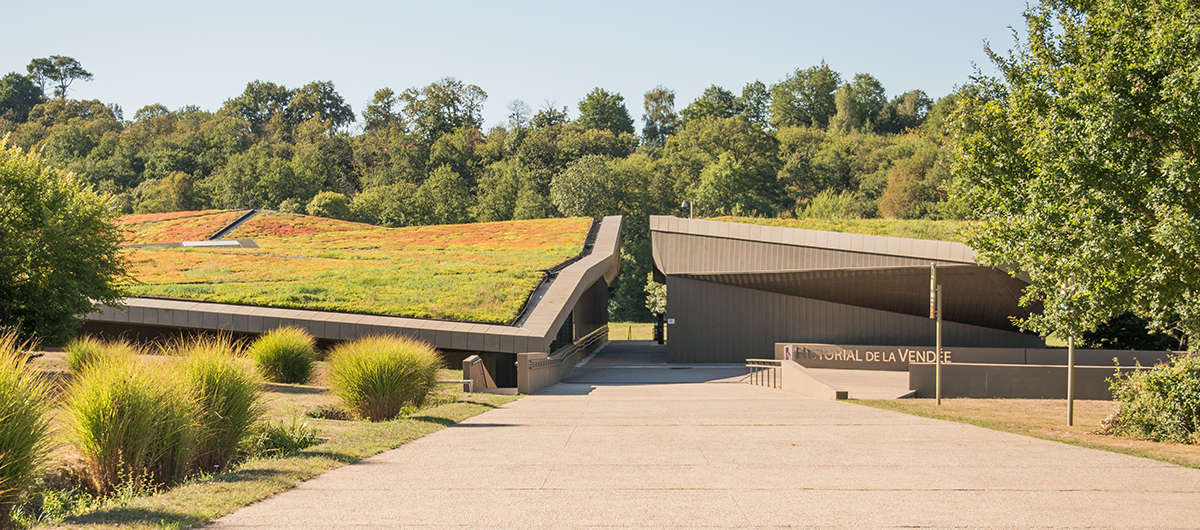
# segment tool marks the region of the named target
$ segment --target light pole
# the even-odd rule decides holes
[[[689,220],[693,217],[694,210],[694,206],[691,200],[684,200],[681,205],[681,209],[682,208],[688,209],[689,213]]]

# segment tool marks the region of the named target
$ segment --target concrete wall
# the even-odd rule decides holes
[[[740,363],[750,358],[774,358],[774,343],[787,341],[820,343],[901,344],[917,346],[934,346],[934,322],[928,318],[894,313],[672,276],[668,276],[668,318],[673,319],[668,344],[668,362],[722,363]],[[943,331],[945,345],[961,347],[1034,347],[1043,344],[1039,337],[945,321]]]
[[[1067,366],[984,364],[962,364],[944,363],[942,367],[942,396],[949,398],[1065,399],[1067,395]],[[1075,398],[1089,400],[1112,400],[1108,379],[1116,372],[1115,367],[1077,366],[1075,370]],[[910,389],[917,391],[917,397],[930,398],[936,395],[935,364],[917,363],[909,367]],[[1133,368],[1123,367],[1122,372],[1129,371]]]
[[[858,345],[795,343],[775,343],[775,358],[783,360],[785,347],[792,346],[793,361],[810,368],[854,369],[873,370],[908,371],[910,363],[935,362],[934,347],[903,344],[879,345]],[[1066,365],[1068,350],[1059,348],[988,348],[943,346],[943,363],[1021,364],[1042,365]],[[1168,361],[1173,354],[1165,351],[1137,351],[1076,349],[1076,365],[1105,367],[1142,365],[1151,366]]]

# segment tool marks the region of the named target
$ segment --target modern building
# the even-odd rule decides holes
[[[448,365],[455,366],[470,355],[480,355],[499,387],[517,387],[517,354],[534,352],[547,353],[575,345],[602,343],[607,333],[608,289],[619,272],[622,217],[612,216],[596,221],[579,256],[547,272],[542,282],[531,295],[521,315],[510,325],[240,305],[157,298],[129,298],[116,307],[103,307],[97,312],[85,315],[81,333],[146,339],[200,332],[224,332],[243,337],[255,336],[282,326],[295,326],[306,330],[320,341],[333,342],[378,334],[398,334],[423,339],[442,351]]]
[[[660,216],[650,217],[655,281],[667,284],[668,361],[684,363],[740,363],[749,358],[774,358],[774,344],[783,342],[907,346],[934,346],[936,325],[930,318],[930,264],[935,264],[943,291],[944,345],[957,347],[1038,348],[1046,346],[1038,336],[1018,331],[1009,319],[1030,313],[1017,303],[1027,283],[999,269],[977,265],[974,251],[961,243],[853,234]]]

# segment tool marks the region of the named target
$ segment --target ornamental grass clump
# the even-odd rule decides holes
[[[421,406],[435,385],[437,372],[441,365],[440,354],[427,343],[402,337],[382,336],[371,336],[338,345],[330,354],[329,375],[333,394],[341,400],[346,408],[371,421],[383,421],[395,418],[406,404]]]
[[[1192,444],[1200,443],[1200,357],[1193,355],[1181,355],[1166,363],[1158,365],[1149,370],[1132,372],[1110,379],[1114,400],[1121,402],[1118,411],[1107,420],[1106,430],[1110,429],[1113,434],[1157,441]]]
[[[149,367],[125,359],[103,359],[91,364],[69,389],[65,401],[65,428],[67,436],[84,460],[91,485],[97,493],[108,494],[119,488],[137,490],[175,483],[187,473],[198,433],[196,400],[189,396],[183,378],[165,367]]]
[[[87,335],[73,340],[66,345],[66,361],[69,371],[74,375],[78,376],[91,364],[100,359],[120,359],[131,363],[134,357],[145,353],[141,348],[125,340],[104,341]]]
[[[250,355],[265,377],[273,382],[293,384],[305,384],[311,379],[315,363],[315,339],[305,331],[295,327],[281,327],[264,334],[252,343],[249,349]]]
[[[28,367],[28,358],[24,351],[28,345],[19,343],[15,332],[0,333],[0,528],[8,528],[11,514],[23,492],[33,484],[50,448],[48,437],[49,425],[47,383]]]
[[[235,461],[244,442],[253,436],[256,423],[263,417],[265,411],[262,401],[263,391],[261,378],[249,361],[240,355],[238,344],[226,337],[201,336],[169,346],[170,352],[183,358],[182,375],[188,392],[197,404],[198,433],[192,460],[192,468],[210,473],[224,471]]]

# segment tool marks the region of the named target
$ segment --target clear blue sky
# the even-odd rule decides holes
[[[490,95],[483,113],[488,126],[503,122],[508,101],[520,98],[535,110],[550,102],[569,107],[574,118],[578,101],[596,85],[621,93],[640,127],[643,93],[659,84],[675,90],[680,109],[714,83],[738,93],[745,83],[758,79],[770,85],[794,70],[825,61],[846,78],[863,71],[879,78],[892,96],[918,87],[936,99],[970,76],[973,62],[989,73],[992,69],[982,49],[985,39],[1002,51],[1012,47],[1011,27],[1022,29],[1025,1],[736,1],[477,2],[469,1],[377,2],[269,2],[217,0],[185,3],[69,0],[54,2],[10,2],[4,8],[5,29],[0,34],[0,73],[21,72],[32,57],[71,55],[96,76],[94,82],[73,84],[71,96],[120,104],[129,120],[140,107],[157,102],[173,109],[192,104],[212,111],[243,91],[248,81],[261,78],[294,88],[314,80],[330,80],[358,114],[381,86],[401,90],[449,76],[480,86]]]

